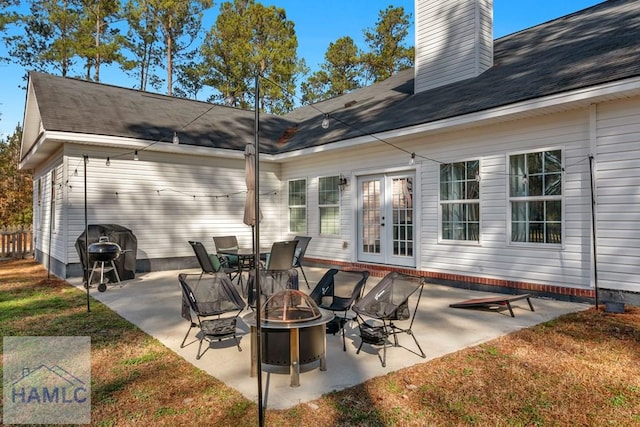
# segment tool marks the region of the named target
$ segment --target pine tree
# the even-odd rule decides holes
[[[362,56],[362,61],[368,75],[366,80],[380,81],[384,80],[401,70],[412,67],[414,63],[414,47],[405,47],[401,44],[407,36],[410,24],[411,14],[405,14],[403,7],[390,7],[380,12],[375,28],[364,31],[365,41],[369,47],[370,51]]]
[[[228,105],[243,108],[252,108],[254,104],[254,80],[257,75],[261,76],[261,87],[259,108],[263,111],[279,114],[291,111],[294,106],[295,82],[303,64],[297,57],[297,39],[292,21],[287,20],[284,9],[273,6],[265,6],[250,0],[236,0],[223,3],[220,8],[220,13],[214,25],[207,34],[201,48],[201,54],[208,69],[206,84],[219,92],[210,100],[221,100]]]
[[[330,43],[329,47],[325,55],[325,62],[320,66],[321,70],[312,74],[307,81],[302,84],[302,99],[304,103],[311,103],[345,94],[359,87],[362,74],[362,69],[359,50],[351,37],[346,36],[339,39],[334,43]]]

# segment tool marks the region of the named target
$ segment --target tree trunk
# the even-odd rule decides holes
[[[172,33],[173,35],[172,28],[172,20],[170,17],[167,32],[166,42],[167,48],[167,93],[170,97],[172,94],[172,46],[173,38]]]
[[[98,3],[98,7],[96,17],[96,29],[95,44],[96,48],[95,69],[94,81],[98,82],[100,81],[99,75],[100,63],[101,58],[100,57],[99,46],[100,48],[100,36],[101,32],[100,17],[100,6]]]

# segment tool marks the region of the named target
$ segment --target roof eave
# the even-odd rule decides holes
[[[150,151],[162,153],[193,155],[234,159],[244,159],[244,151],[219,148],[205,147],[184,144],[162,143],[151,143],[147,140],[103,135],[78,133],[59,131],[43,131],[27,157],[20,163],[20,168],[32,169],[54,152],[64,143],[98,147],[102,150],[107,148],[117,150],[122,150],[134,152]],[[273,156],[261,152],[261,160],[271,161]]]
[[[279,162],[323,152],[346,149],[377,141],[384,141],[410,137],[420,134],[431,134],[508,121],[566,111],[609,100],[627,98],[634,96],[640,96],[640,76],[631,78],[578,89],[505,105],[467,114],[362,136],[328,144],[296,150],[274,155],[273,161]]]

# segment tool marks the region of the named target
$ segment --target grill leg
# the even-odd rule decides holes
[[[98,262],[96,261],[95,261],[92,268],[91,273],[88,280],[87,287],[89,287],[91,283]]]
[[[111,265],[113,269],[118,285],[121,285],[119,275],[116,267],[113,260],[111,261]]]

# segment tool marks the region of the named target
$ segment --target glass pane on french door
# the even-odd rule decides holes
[[[392,203],[391,207],[392,211],[392,251],[391,255],[395,257],[413,257],[413,195],[412,191],[413,187],[413,179],[410,177],[398,177],[391,178],[392,190]]]
[[[381,182],[380,178],[374,178],[361,181],[360,190],[361,188],[361,219],[360,223],[361,237],[361,250],[363,254],[378,255],[381,253],[381,209],[382,205]]]

